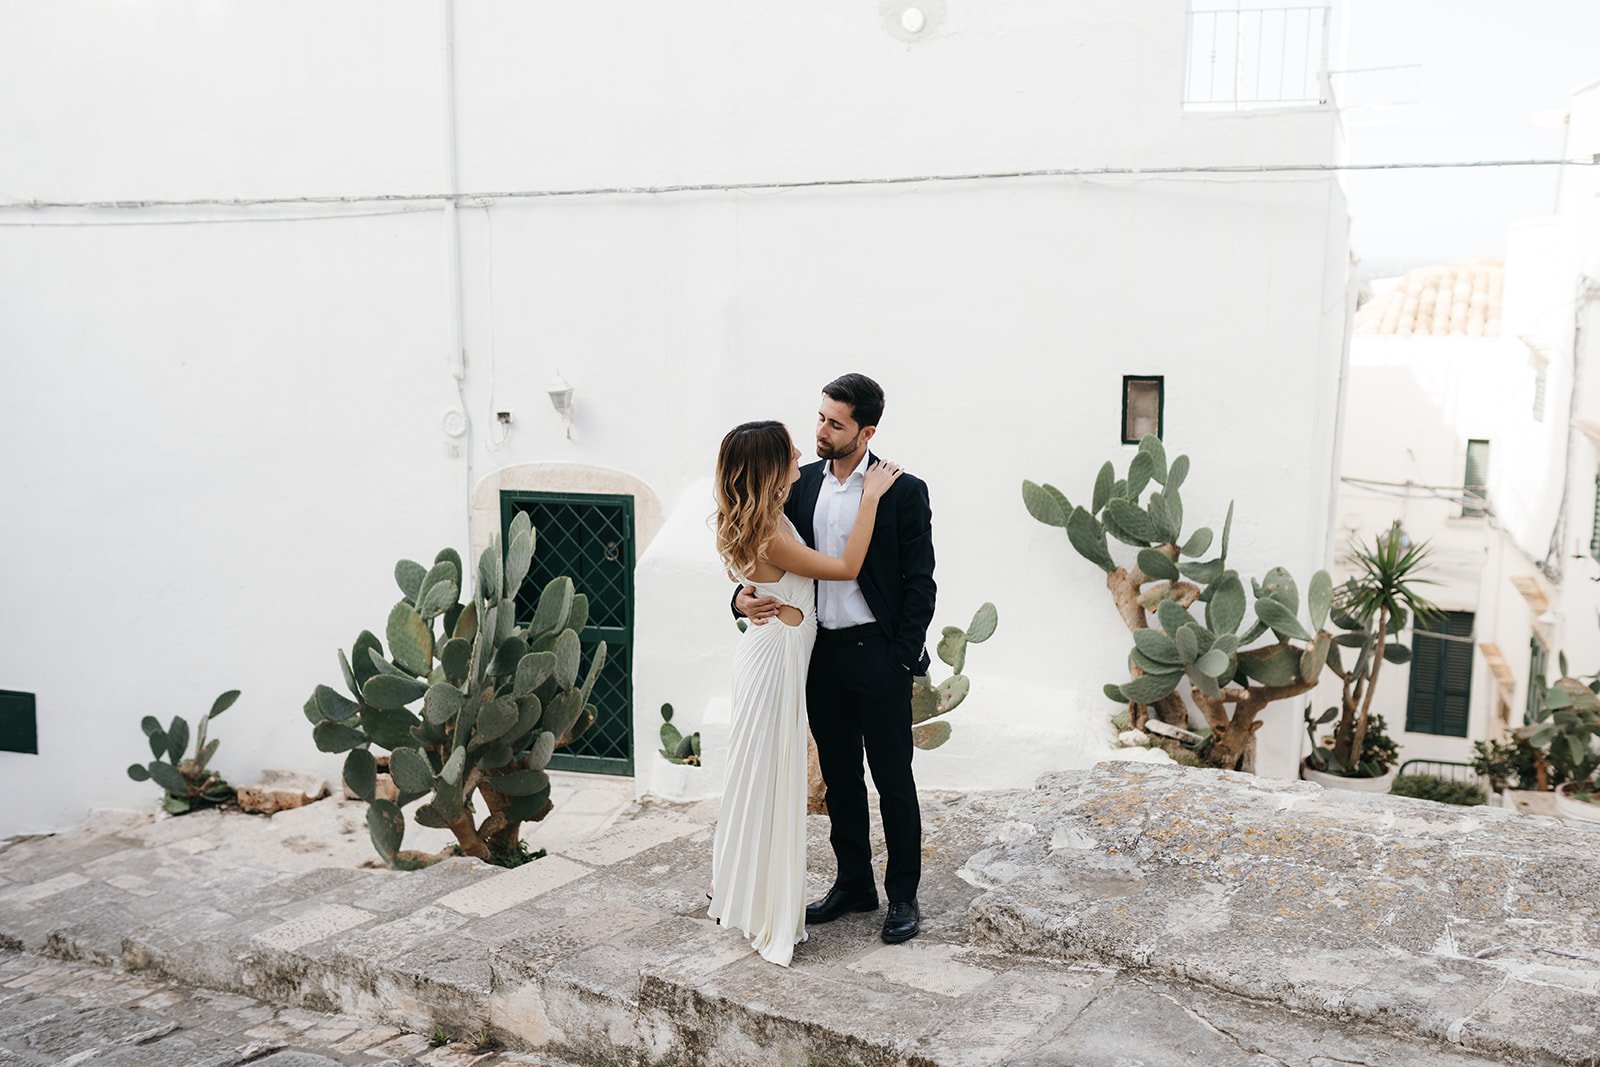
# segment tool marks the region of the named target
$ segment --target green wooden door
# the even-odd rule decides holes
[[[576,743],[556,753],[549,764],[554,769],[633,775],[631,648],[633,636],[635,535],[633,497],[621,495],[501,491],[500,521],[502,545],[514,515],[527,512],[537,537],[533,565],[516,599],[518,624],[531,622],[539,593],[550,580],[563,574],[571,577],[578,592],[589,597],[589,620],[580,634],[583,649],[580,677],[586,672],[595,646],[604,640],[608,655],[591,697],[598,719]]]

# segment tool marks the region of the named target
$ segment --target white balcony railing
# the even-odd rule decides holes
[[[1213,9],[1191,9],[1188,15],[1188,54],[1184,102],[1186,110],[1239,110],[1326,105],[1330,100],[1328,66],[1331,8],[1326,5]]]

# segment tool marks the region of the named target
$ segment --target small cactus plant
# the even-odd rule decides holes
[[[913,743],[921,750],[937,749],[949,739],[951,731],[950,723],[930,721],[952,711],[964,701],[970,689],[970,679],[963,673],[968,646],[989,640],[997,628],[998,614],[994,603],[985,602],[977,611],[967,629],[945,627],[937,647],[938,657],[953,670],[952,676],[935,686],[927,676],[914,678],[912,698]]]
[[[697,766],[701,765],[701,743],[699,731],[684,736],[671,722],[674,712],[671,703],[664,703],[661,708],[662,722],[660,734],[662,744],[660,755],[670,763]]]
[[[388,658],[374,633],[363,631],[339,661],[350,700],[325,684],[317,687],[303,709],[321,751],[347,754],[343,782],[368,805],[367,821],[374,848],[392,866],[405,834],[405,807],[422,800],[413,816],[420,825],[451,830],[463,854],[483,860],[519,854],[521,823],[542,820],[552,809],[547,765],[554,751],[579,739],[598,714],[588,700],[605,661],[606,644],[597,645],[585,677],[579,679],[580,631],[588,619],[588,601],[567,576],[554,578],[543,589],[529,625],[517,626],[515,601],[534,559],[535,533],[525,512],[510,523],[506,555],[494,538],[478,560],[476,598],[458,603],[463,577],[460,555],[448,548],[438,553],[431,569],[406,559],[396,564],[395,577],[403,596],[387,620]],[[386,751],[398,795],[393,801],[376,796],[376,749]],[[474,797],[479,797],[488,814],[479,821]]]
[[[207,767],[218,746],[218,739],[207,739],[208,723],[237,701],[239,690],[230,690],[218,696],[208,714],[199,721],[193,756],[185,758],[191,735],[188,721],[176,715],[165,730],[154,716],[145,716],[140,725],[148,740],[154,759],[146,764],[131,764],[127,770],[128,777],[137,782],[153,781],[164,790],[163,807],[170,814],[183,814],[196,808],[223,804],[233,800],[236,791],[216,772]]]

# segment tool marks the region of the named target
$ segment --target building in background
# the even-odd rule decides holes
[[[1434,546],[1431,597],[1443,610],[1441,618],[1409,635],[1415,659],[1385,670],[1373,707],[1385,717],[1406,758],[1467,762],[1474,741],[1497,739],[1525,721],[1533,675],[1552,680],[1562,650],[1575,674],[1600,672],[1600,344],[1596,302],[1600,297],[1600,224],[1593,167],[1563,167],[1554,213],[1512,227],[1505,262],[1476,262],[1424,269],[1379,284],[1355,319],[1343,444],[1336,579],[1350,574],[1349,536],[1368,544],[1396,520],[1410,539]],[[1575,93],[1568,116],[1566,159],[1589,159],[1600,149],[1600,82]],[[1317,700],[1335,704],[1336,689],[1325,681]]]
[[[1102,461],[1125,456],[1152,407],[1169,451],[1191,455],[1189,521],[1217,525],[1236,500],[1232,559],[1248,574],[1280,564],[1305,577],[1327,560],[1348,310],[1348,217],[1336,174],[1342,135],[1326,86],[1326,11],[1265,38],[1306,42],[1302,54],[1224,56],[1219,90],[1204,20],[1177,0],[798,7],[773,3],[455,6],[371,1],[329,7],[180,4],[0,10],[0,40],[26,41],[0,69],[5,196],[86,207],[0,208],[5,532],[12,609],[0,660],[10,722],[37,722],[36,753],[0,752],[0,834],[65,826],[95,805],[148,803],[121,769],[141,755],[140,716],[200,713],[223,688],[245,693],[217,728],[219,769],[245,783],[263,766],[339,766],[314,750],[300,708],[315,683],[338,679],[335,651],[388,615],[394,560],[483,545],[522,508],[540,527],[534,575],[571,572],[592,602],[587,640],[611,644],[601,721],[564,765],[654,782],[660,704],[673,702],[680,727],[714,732],[737,638],[706,523],[716,442],[737,421],[780,417],[807,451],[820,386],[845,370],[871,373],[889,393],[878,447],[931,485],[940,592],[934,632],[995,601],[1000,632],[970,656],[974,687],[944,748],[917,756],[919,781],[930,788],[1026,785],[1038,772],[1097,759],[1111,743],[1102,683],[1122,676],[1128,641],[1097,571],[1021,507],[1024,477],[1085,493]],[[1256,766],[1291,776],[1299,754],[1299,710],[1274,709]],[[1295,172],[1223,173],[1258,164],[1312,165]]]

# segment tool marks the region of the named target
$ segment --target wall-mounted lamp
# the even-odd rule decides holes
[[[566,427],[566,436],[570,440],[572,436],[572,426],[574,407],[574,387],[558,372],[547,389],[553,408],[562,418]]]

